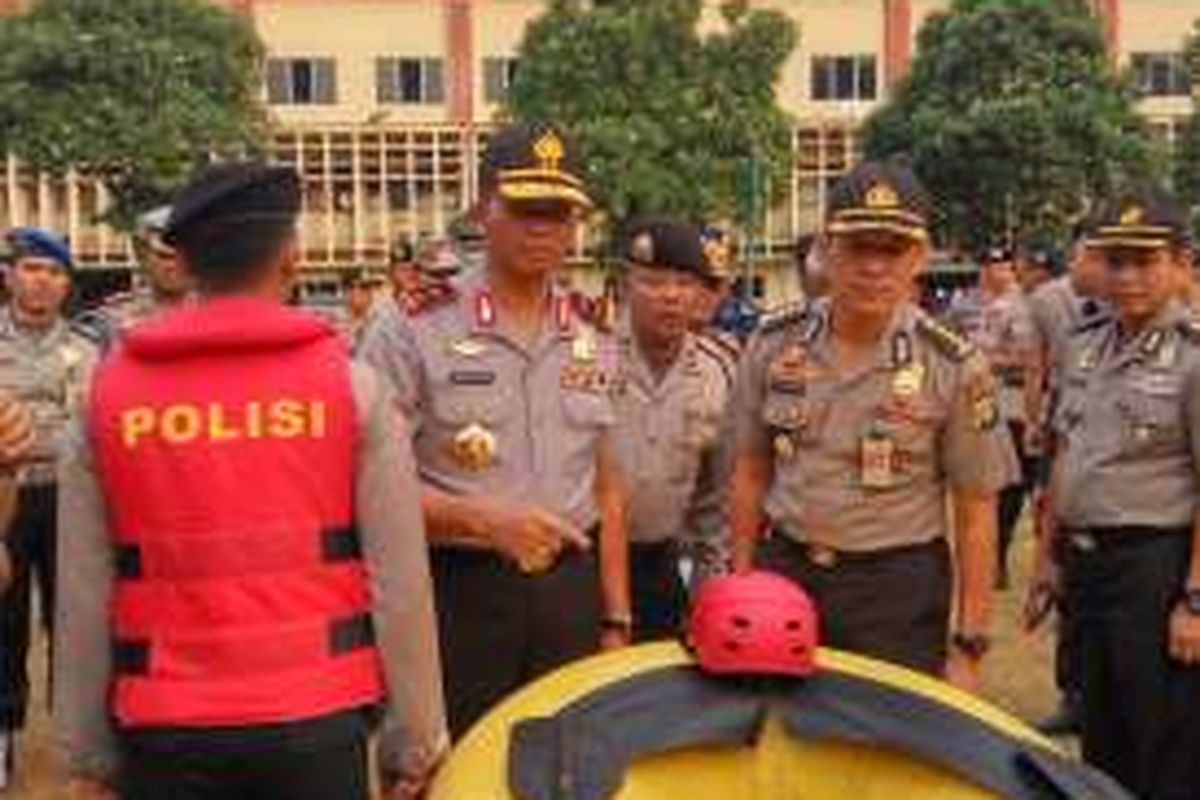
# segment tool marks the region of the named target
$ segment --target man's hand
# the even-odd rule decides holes
[[[556,563],[564,548],[569,546],[584,550],[591,549],[591,541],[571,523],[543,509],[528,507],[515,507],[488,503],[482,512],[487,515],[481,522],[489,535],[489,539],[496,550],[514,561],[524,573],[538,573],[549,569]]]
[[[1189,612],[1182,604],[1177,604],[1171,615],[1169,625],[1169,651],[1171,658],[1184,665],[1193,667],[1200,666],[1200,616]]]
[[[117,796],[108,783],[94,778],[75,777],[68,782],[66,797],[70,800],[116,800]]]
[[[11,468],[19,464],[32,450],[35,439],[35,433],[31,415],[25,407],[6,394],[0,394],[0,468]]]
[[[630,631],[612,628],[604,630],[601,635],[600,646],[602,652],[608,652],[626,647],[631,644],[632,637]]]
[[[444,758],[444,754],[433,761],[419,774],[403,775],[393,782],[385,784],[382,791],[382,800],[418,800],[426,795],[439,768]]]
[[[1023,624],[1026,631],[1031,633],[1038,629],[1054,609],[1060,596],[1060,572],[1052,553],[1053,546],[1049,536],[1043,535],[1038,538],[1036,545],[1033,569],[1023,609]]]
[[[978,694],[981,687],[981,659],[974,658],[956,648],[952,648],[948,657],[944,670],[944,676],[947,681],[961,690],[974,694]]]

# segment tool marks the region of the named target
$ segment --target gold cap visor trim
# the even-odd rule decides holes
[[[516,202],[527,201],[559,201],[587,210],[594,206],[593,202],[587,194],[575,187],[559,183],[552,183],[537,181],[521,181],[517,182],[501,182],[498,187],[499,194],[503,199]]]
[[[885,232],[897,234],[918,242],[925,242],[929,240],[928,231],[922,227],[917,227],[885,220],[868,220],[852,221],[836,220],[829,223],[826,227],[827,232],[838,235],[871,232]]]

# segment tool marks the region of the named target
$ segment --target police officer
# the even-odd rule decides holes
[[[61,435],[74,409],[95,353],[89,342],[72,330],[62,315],[71,290],[73,264],[68,244],[55,233],[39,228],[12,229],[5,238],[10,259],[8,282],[10,302],[0,314],[0,388],[28,408],[33,415],[37,434],[33,451],[17,472],[18,502],[8,539],[13,565],[12,585],[0,604],[0,627],[9,646],[0,651],[0,731],[11,763],[15,734],[3,735],[23,728],[28,705],[29,683],[26,663],[32,635],[32,593],[36,585],[43,624],[50,631],[54,621],[57,481],[56,464]]]
[[[363,356],[387,374],[398,391],[401,409],[410,418],[424,490],[424,507],[430,536],[451,727],[457,736],[506,693],[548,670],[603,646],[614,647],[627,642],[632,628],[628,591],[625,495],[612,446],[613,390],[617,367],[615,343],[573,313],[570,299],[553,278],[564,266],[579,214],[591,204],[577,175],[574,149],[553,127],[513,125],[493,134],[484,157],[480,217],[487,233],[486,269],[453,282],[449,293],[428,297],[424,305],[384,305],[372,319],[362,345]]]
[[[726,303],[734,273],[732,243],[727,233],[709,225],[701,231],[704,257],[704,269],[693,293],[691,329],[694,333],[705,338],[720,356],[727,370],[732,374],[735,370],[742,351],[742,340],[736,330],[722,324],[723,319],[719,312]]]
[[[383,282],[379,276],[365,268],[350,271],[343,276],[342,285],[344,303],[343,332],[352,349],[357,348],[364,328]]]
[[[171,211],[170,207],[163,206],[152,210],[139,217],[133,239],[134,252],[144,283],[130,292],[111,295],[99,308],[80,314],[76,319],[76,326],[93,340],[102,351],[107,351],[117,335],[164,309],[172,307],[184,301],[192,290],[190,278],[180,263],[173,248],[164,242],[162,236]]]
[[[995,563],[995,495],[1012,474],[1011,451],[999,420],[993,381],[985,360],[964,340],[936,324],[909,300],[911,285],[928,257],[928,199],[912,170],[893,162],[864,162],[840,181],[832,194],[824,231],[830,292],[827,302],[782,312],[767,320],[744,357],[732,406],[736,450],[730,500],[735,566],[746,570],[754,561],[799,580],[814,596],[822,610],[827,642],[949,678],[965,686],[975,686],[980,661],[988,649],[988,603]],[[947,522],[947,499],[952,500],[954,524]],[[953,562],[946,540],[954,535]]]
[[[1021,468],[1016,480],[1001,491],[998,501],[998,588],[1007,589],[1009,583],[1008,554],[1025,501],[1033,468],[1027,461],[1024,450],[1026,420],[1024,383],[1032,353],[1032,321],[1017,275],[1014,256],[1009,248],[1000,246],[987,249],[980,260],[980,307],[976,325],[968,336],[990,363],[995,378],[1001,418],[1008,428]]]
[[[725,554],[721,500],[726,478],[718,435],[733,379],[724,355],[708,339],[690,333],[687,327],[693,295],[705,270],[705,256],[697,229],[685,224],[663,221],[634,225],[627,250],[629,325],[623,336],[622,376],[617,403],[617,438],[620,461],[629,489],[630,565],[635,635],[640,641],[677,635],[687,599],[679,568],[682,555],[704,576],[723,569]]]
[[[1057,453],[1051,487],[1057,534],[1065,545],[1064,588],[1080,651],[1084,757],[1145,800],[1181,800],[1195,797],[1200,783],[1200,534],[1197,499],[1200,482],[1200,331],[1176,295],[1177,271],[1189,262],[1192,246],[1186,218],[1173,198],[1154,186],[1140,185],[1119,192],[1103,205],[1090,244],[1102,257],[1113,315],[1087,326],[1067,343],[1061,395],[1053,420]]]
[[[1031,358],[1025,384],[1027,421],[1025,451],[1035,461],[1033,484],[1035,559],[1025,605],[1025,626],[1032,631],[1057,607],[1058,617],[1055,663],[1055,681],[1060,694],[1058,709],[1038,726],[1043,732],[1054,735],[1077,732],[1079,722],[1078,653],[1074,643],[1073,626],[1066,608],[1060,603],[1056,560],[1053,551],[1047,486],[1053,454],[1047,446],[1047,428],[1059,391],[1064,354],[1073,331],[1094,324],[1110,311],[1103,297],[1104,267],[1101,251],[1086,246],[1091,230],[1091,220],[1086,217],[1077,222],[1072,233],[1068,272],[1035,289],[1028,299],[1032,326]]]
[[[298,270],[294,224],[301,202],[299,177],[291,170],[234,161],[205,169],[181,192],[166,232],[200,291],[198,303],[156,317],[127,332],[97,370],[64,467],[64,573],[55,688],[60,740],[80,788],[96,797],[105,782],[117,782],[122,800],[349,800],[368,797],[366,742],[377,710],[385,706],[392,721],[382,745],[384,784],[391,796],[408,796],[422,785],[446,743],[431,591],[414,463],[385,384],[371,370],[350,362],[336,331],[319,318],[281,303]]]

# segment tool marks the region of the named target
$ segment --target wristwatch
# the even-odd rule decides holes
[[[1183,592],[1180,599],[1180,603],[1187,613],[1194,616],[1200,616],[1200,587],[1187,587]]]
[[[984,657],[991,647],[991,638],[984,634],[971,634],[956,632],[951,636],[951,644],[955,649],[974,660],[978,660]]]

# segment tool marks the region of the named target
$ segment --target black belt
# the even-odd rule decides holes
[[[1144,526],[1105,526],[1076,528],[1063,526],[1059,530],[1060,541],[1071,550],[1084,553],[1142,546],[1158,542],[1164,539],[1189,538],[1192,534],[1191,526],[1166,527]]]
[[[850,565],[876,563],[900,556],[916,554],[940,548],[945,546],[945,540],[941,538],[919,543],[864,551],[841,550],[826,545],[796,540],[779,528],[772,530],[772,537],[795,549],[800,550],[811,563],[822,568],[832,569],[841,564]]]

